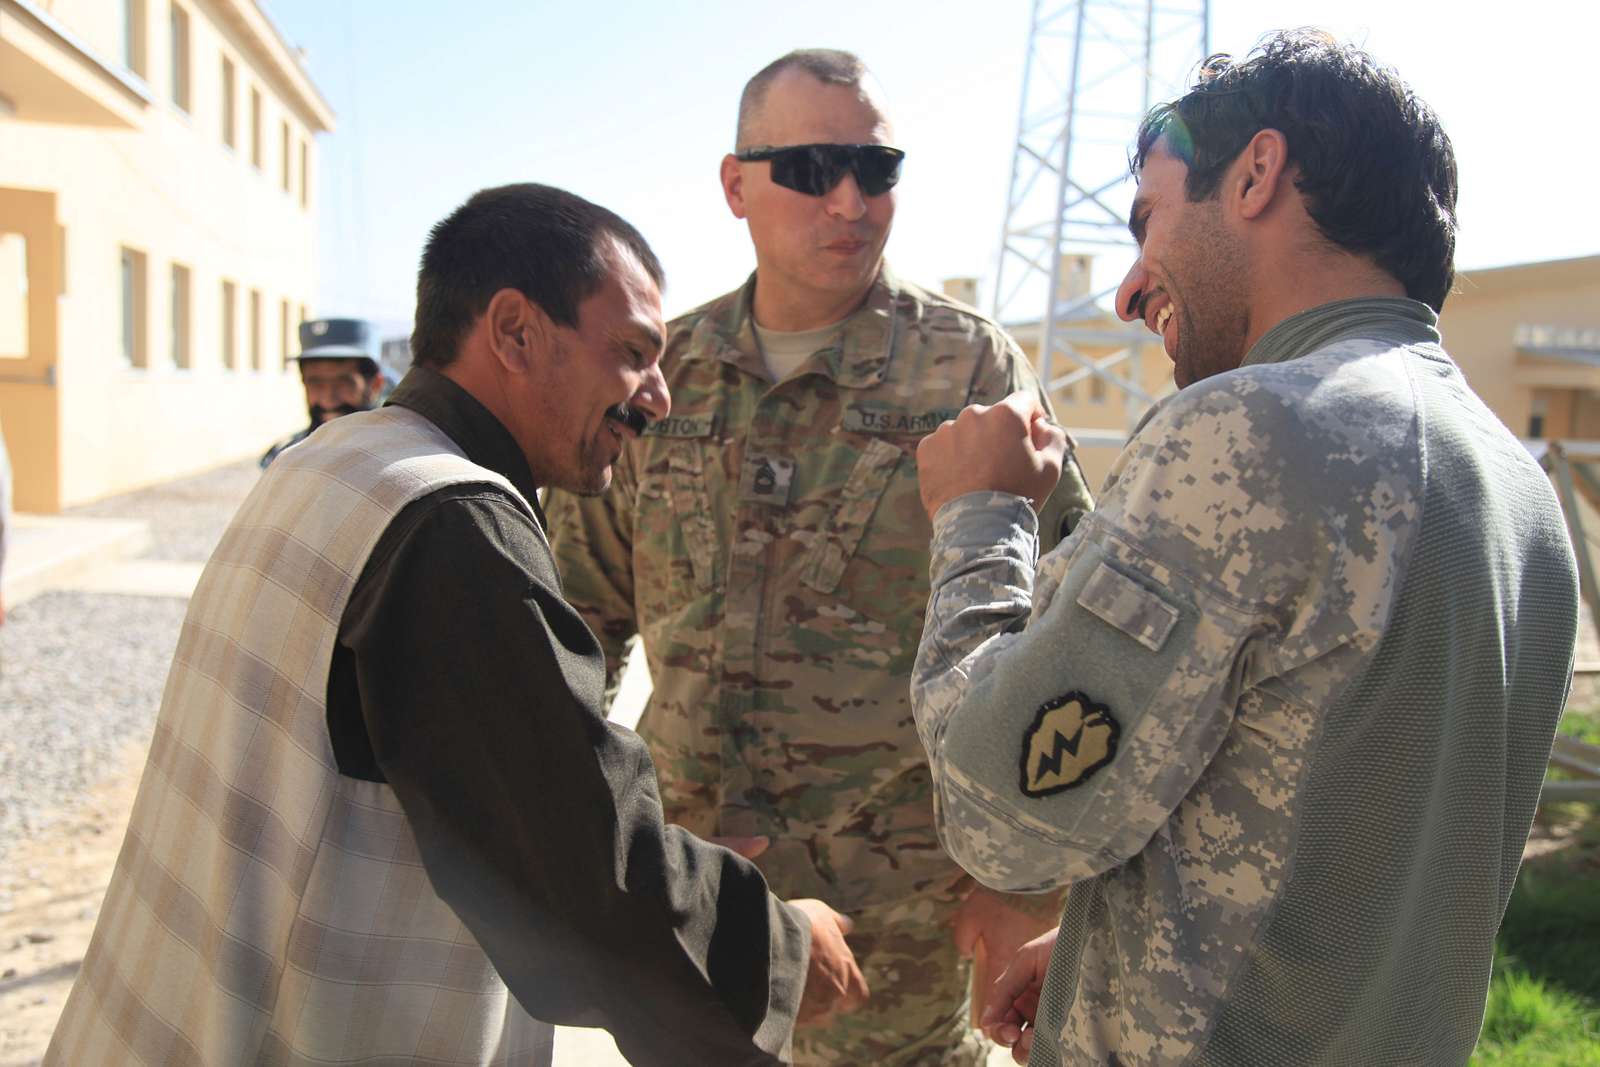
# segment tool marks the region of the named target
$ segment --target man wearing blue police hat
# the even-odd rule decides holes
[[[306,394],[310,422],[308,426],[274,445],[261,457],[260,465],[264,470],[285,449],[303,440],[320,425],[337,417],[376,407],[385,382],[379,363],[373,354],[373,335],[371,322],[359,319],[320,319],[301,323],[299,329],[301,352],[296,358]]]

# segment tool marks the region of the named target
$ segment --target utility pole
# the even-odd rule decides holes
[[[1126,226],[1134,188],[1127,162],[1140,119],[1153,104],[1181,96],[1209,51],[1209,0],[1034,0],[1016,141],[995,289],[994,318],[1009,327],[1038,322],[1037,370],[1052,392],[1097,378],[1109,396],[1123,399],[1125,431],[1157,397],[1139,382],[1139,349],[1153,341],[1139,325],[1080,324],[1095,317],[1121,279],[1094,288],[1088,281],[1089,257],[1130,263],[1136,247]],[[1093,443],[1120,443],[1121,437],[1101,432]],[[1089,345],[1109,354],[1090,356],[1082,347]]]

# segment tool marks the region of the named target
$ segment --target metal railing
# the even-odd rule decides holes
[[[1576,775],[1576,779],[1546,779],[1541,794],[1541,802],[1571,800],[1600,801],[1600,746],[1591,745],[1569,736],[1557,734],[1548,766]]]

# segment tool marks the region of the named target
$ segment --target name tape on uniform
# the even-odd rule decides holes
[[[692,438],[710,436],[716,428],[717,417],[714,413],[696,416],[682,415],[670,415],[649,424],[643,432],[643,436],[656,436],[668,438]]]
[[[959,412],[959,408],[941,409],[919,412],[864,406],[857,406],[846,409],[842,424],[846,431],[882,434],[898,433],[903,434],[929,434],[945,421],[954,419]]]

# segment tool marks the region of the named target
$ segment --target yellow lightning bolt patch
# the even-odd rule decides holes
[[[1095,704],[1082,693],[1073,692],[1051,701],[1041,707],[1023,738],[1021,765],[1021,791],[1029,797],[1043,797],[1080,785],[1114,757],[1121,729],[1107,706]]]

